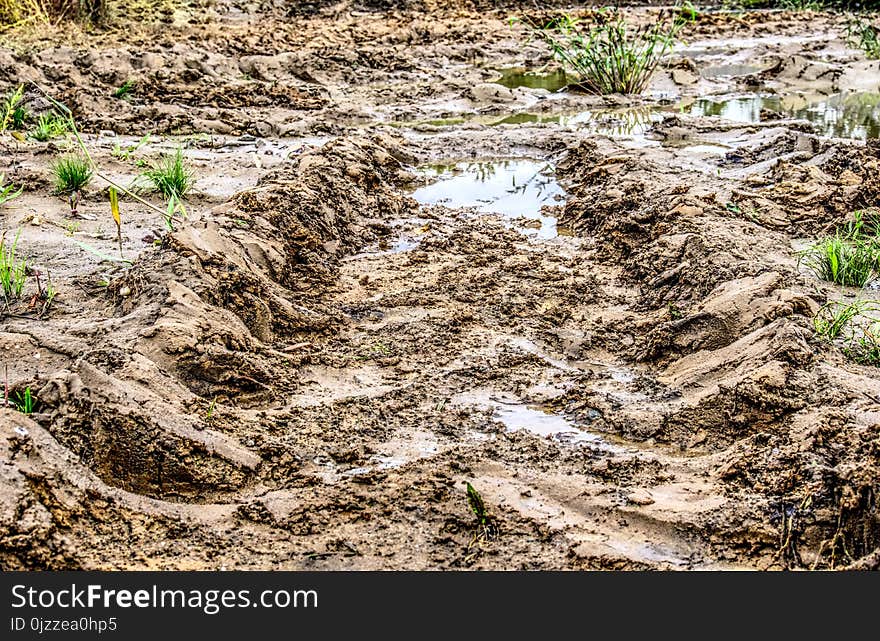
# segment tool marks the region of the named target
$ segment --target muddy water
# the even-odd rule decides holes
[[[544,89],[551,92],[559,91],[567,86],[572,81],[563,70],[559,70],[547,73],[531,72],[521,67],[498,69],[501,77],[493,82],[512,89],[522,87],[533,89]]]
[[[880,137],[880,93],[840,93],[820,100],[811,100],[798,96],[780,96],[768,94],[758,94],[718,99],[711,97],[700,98],[682,109],[693,116],[719,116],[729,120],[752,123],[766,121],[772,112],[784,117],[807,120],[812,123],[820,135],[831,137],[858,139],[862,140]]]
[[[588,445],[608,453],[622,452],[623,448],[611,444],[598,434],[580,428],[564,417],[540,406],[526,404],[513,395],[481,390],[456,395],[449,403],[453,406],[467,407],[492,411],[493,418],[503,424],[507,432],[517,432],[523,430],[542,438],[547,438],[563,443],[574,445]]]
[[[548,239],[557,236],[556,218],[542,213],[542,208],[548,205],[559,204],[565,193],[553,176],[551,166],[545,162],[527,159],[498,160],[432,165],[421,168],[429,184],[415,190],[412,195],[418,202],[427,205],[441,204],[451,208],[476,208],[479,212],[500,214],[512,222],[520,217],[532,222],[525,231],[539,238]]]

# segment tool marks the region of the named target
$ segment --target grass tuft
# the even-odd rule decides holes
[[[16,393],[16,398],[13,403],[17,411],[29,415],[33,413],[36,399],[33,395],[30,387],[26,387],[24,391]]]
[[[868,18],[858,15],[852,15],[848,18],[847,25],[847,44],[863,51],[867,58],[874,60],[880,59],[880,27],[874,25]]]
[[[21,109],[20,104],[23,98],[24,86],[25,85],[21,84],[8,95],[5,97],[0,105],[0,133],[4,132],[11,127],[15,128],[15,123],[16,115]]]
[[[68,133],[69,129],[67,120],[53,112],[41,114],[36,125],[30,130],[29,135],[34,139],[41,142],[45,142]]]
[[[142,174],[152,185],[155,191],[159,192],[169,201],[179,201],[184,199],[194,184],[194,172],[185,165],[181,148],[179,146],[175,153],[165,155],[151,165]]]
[[[23,191],[23,186],[16,191],[12,184],[4,185],[5,179],[5,174],[0,174],[0,205],[4,204],[20,196]]]
[[[663,56],[670,51],[680,30],[696,15],[689,5],[660,12],[654,22],[642,27],[631,27],[617,9],[605,8],[598,11],[592,25],[587,28],[581,28],[580,20],[564,14],[541,26],[525,23],[550,46],[556,58],[578,77],[577,84],[588,92],[599,94],[640,94],[645,90]]]
[[[855,212],[853,221],[833,235],[821,239],[799,254],[799,260],[811,270],[818,278],[841,285],[862,288],[875,276],[880,258],[880,241],[874,212]]]
[[[51,167],[55,180],[56,192],[60,194],[77,194],[88,185],[93,175],[93,171],[90,163],[85,157],[75,154],[68,154],[57,159]]]
[[[16,259],[16,251],[21,231],[20,229],[11,245],[7,245],[5,232],[0,238],[0,287],[7,305],[10,300],[21,298],[27,277],[28,266],[25,259]]]
[[[880,301],[858,299],[850,302],[832,301],[823,306],[814,318],[814,329],[819,336],[827,341],[838,344],[845,355],[852,360],[860,364],[880,366]]]

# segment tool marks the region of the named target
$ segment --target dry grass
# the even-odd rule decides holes
[[[28,24],[54,24],[76,22],[84,24],[105,24],[124,21],[144,21],[148,22],[168,20],[176,8],[182,3],[178,0],[0,0],[0,28]]]

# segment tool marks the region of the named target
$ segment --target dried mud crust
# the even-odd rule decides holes
[[[301,4],[309,18],[286,18],[287,7],[264,2],[263,13],[176,26],[160,37],[131,33],[108,46],[93,35],[66,48],[34,45],[1,53],[3,80],[55,83],[89,130],[337,135],[328,143],[304,147],[265,168],[257,162],[255,185],[196,203],[188,221],[114,275],[107,289],[65,294],[45,319],[3,317],[0,338],[14,391],[30,384],[39,400],[33,416],[0,411],[0,565],[5,569],[69,568],[566,569],[877,567],[880,379],[873,368],[854,366],[812,336],[811,315],[834,291],[799,270],[790,242],[796,236],[817,234],[877,198],[876,148],[819,139],[804,123],[777,121],[754,126],[675,115],[652,127],[658,145],[637,145],[556,125],[389,128],[368,122],[549,106],[526,91],[487,90],[486,80],[513,58],[539,68],[548,56],[506,24],[507,12],[474,13],[462,3],[442,3],[432,17],[366,4],[367,14]],[[554,160],[568,200],[552,210],[576,236],[536,242],[499,217],[437,206],[419,207],[406,194],[417,182],[410,168],[424,162],[519,155]],[[701,17],[694,38],[801,36],[840,22],[834,16]],[[860,73],[859,61],[807,62],[773,49],[784,60],[767,71],[780,84],[799,74],[817,85]],[[28,202],[52,208],[40,150],[10,147],[10,176],[29,178]],[[521,415],[573,425],[580,443],[510,428]],[[477,487],[491,513],[492,531],[480,530],[468,506],[465,481]],[[707,160],[677,145],[688,138],[719,141],[732,149]],[[132,75],[141,85],[130,103],[110,98],[111,91]],[[95,271],[72,255],[65,259],[78,289]],[[220,180],[246,156],[215,157]],[[38,243],[43,258],[58,256],[63,238]],[[564,96],[562,105],[597,107],[597,98]],[[407,250],[394,249],[398,233],[412,240]],[[28,223],[13,209],[9,226]]]

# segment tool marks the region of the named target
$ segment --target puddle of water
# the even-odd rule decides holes
[[[471,124],[493,127],[507,125],[538,124],[556,124],[588,130],[599,134],[611,136],[642,136],[653,124],[662,120],[662,114],[655,108],[648,106],[638,106],[629,108],[559,113],[543,113],[521,112],[505,115],[470,114],[461,116],[441,119],[393,123],[396,126],[404,127],[428,125],[434,127],[444,127]]]
[[[464,162],[449,164],[430,165],[422,169],[427,179],[438,179],[414,191],[412,195],[420,204],[441,204],[453,208],[476,207],[480,212],[500,214],[509,219],[521,217],[541,222],[539,228],[525,231],[544,239],[557,237],[555,217],[543,215],[541,211],[542,206],[557,204],[564,196],[564,192],[554,177],[552,167],[546,162],[523,159],[509,159],[492,161]]]
[[[690,114],[696,116],[720,116],[729,120],[749,123],[762,121],[761,114],[762,110],[777,112],[785,117],[806,120],[814,124],[818,133],[824,136],[864,140],[880,137],[880,93],[857,92],[836,94],[823,100],[808,102],[806,98],[759,94],[722,99],[702,98],[683,108]]]
[[[511,89],[522,87],[534,89],[544,89],[551,92],[556,92],[566,87],[570,82],[563,69],[547,73],[535,73],[521,67],[515,67],[497,70],[502,76],[492,82]]]
[[[493,416],[505,426],[507,432],[515,432],[525,430],[542,438],[549,438],[574,445],[586,444],[608,452],[619,452],[624,450],[608,442],[598,434],[579,429],[573,423],[561,416],[536,406],[526,405],[514,397],[486,392],[461,393],[451,399],[450,404],[460,406],[473,406],[493,410]]]
[[[762,68],[757,66],[746,64],[724,64],[722,65],[715,65],[703,68],[700,72],[701,76],[705,78],[713,78],[736,77],[748,75],[760,72]]]

